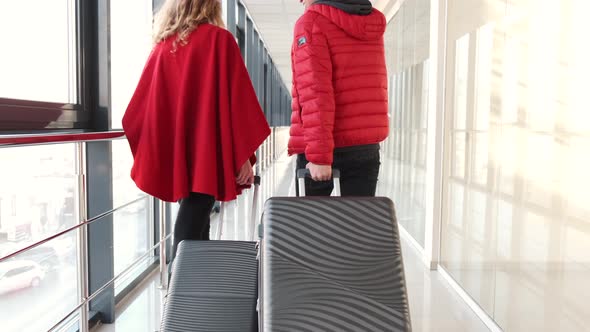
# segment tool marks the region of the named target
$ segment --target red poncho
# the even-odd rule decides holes
[[[123,117],[123,126],[134,157],[134,163],[131,173],[132,178],[141,190],[164,201],[175,202],[193,192],[208,194],[221,201],[234,200],[242,192],[236,183],[236,175],[242,165],[249,159],[254,163],[256,150],[270,134],[270,129],[262,111],[235,40],[231,33],[209,24],[203,24],[190,34],[187,45],[179,45],[173,53],[174,36],[156,45],[148,59],[137,88]]]

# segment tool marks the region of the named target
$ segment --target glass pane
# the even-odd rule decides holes
[[[377,190],[384,195],[389,196],[395,201],[399,221],[404,228],[420,245],[424,245],[425,230],[426,198],[425,168],[426,162],[428,131],[428,122],[429,78],[428,74],[430,29],[430,2],[423,0],[414,0],[401,3],[399,10],[388,25],[385,39],[391,81],[395,83],[390,86],[393,123],[390,135],[391,151],[382,155],[382,169]],[[387,155],[393,156],[387,159]]]
[[[424,116],[425,110],[422,103],[423,99],[422,92],[423,94],[423,84],[422,80],[424,75],[423,74],[422,64],[416,64],[412,69],[412,74],[413,80],[411,88],[412,88],[412,95],[411,99],[413,104],[412,107],[412,111],[410,112],[411,124],[410,128],[415,129],[421,129],[422,117]]]
[[[150,218],[150,198],[146,197],[141,200],[115,212],[113,216],[114,230],[114,270],[115,276],[119,275],[126,269],[133,266],[122,278],[115,283],[115,293],[117,294],[132,282],[151,265],[155,261],[153,254],[149,255],[142,259],[139,259],[151,248],[153,241],[153,233],[151,229],[153,218]]]
[[[428,132],[424,131],[423,132],[419,134],[418,149],[418,156],[417,165],[425,169],[426,168],[427,148],[427,133]]]
[[[565,184],[563,190],[562,197],[565,197],[567,204],[566,212],[568,216],[579,220],[583,220],[586,224],[590,224],[590,204],[588,204],[588,196],[586,192],[590,185],[590,170],[587,165],[590,165],[590,153],[586,153],[590,150],[590,137],[571,139],[569,146],[565,147],[567,151],[565,159],[565,171],[563,172]]]
[[[526,159],[522,166],[524,171],[523,174],[525,190],[524,195],[525,200],[538,206],[550,207],[554,190],[556,189],[557,179],[563,176],[555,173],[554,167],[554,163],[559,162],[555,149],[554,137],[550,135],[527,134]]]
[[[466,129],[467,121],[468,76],[469,62],[469,44],[470,42],[469,35],[465,35],[456,42],[455,49],[456,54],[455,59],[454,88],[454,110],[453,114],[454,124],[454,128],[458,130]]]
[[[459,132],[452,135],[453,139],[452,156],[452,176],[462,179],[465,179],[466,175],[466,147],[467,133]]]
[[[46,331],[52,327],[79,304],[79,292],[76,281],[78,277],[77,252],[77,232],[74,231],[39,247],[23,253],[7,261],[0,262],[0,319],[3,331]],[[11,251],[5,243],[1,243],[0,248]]]
[[[111,45],[111,68],[112,128],[122,128],[121,121],[130,99],[134,92],[147,58],[152,48],[152,1],[138,0],[110,1]]]
[[[78,312],[73,314],[59,326],[56,330],[56,331],[63,332],[75,332],[80,331],[81,327],[80,325],[81,319],[80,321],[81,310],[84,310],[79,308]]]
[[[472,181],[481,185],[487,185],[489,161],[489,137],[488,133],[476,133],[474,136],[474,141],[472,155],[473,153],[472,174]]]
[[[493,219],[494,211],[493,195],[486,186],[489,166],[489,135],[488,130],[495,93],[492,89],[497,83],[492,66],[495,62],[494,53],[490,53],[494,40],[492,31],[485,25],[495,20],[499,13],[505,11],[505,0],[474,1],[470,0],[455,0],[449,2],[448,13],[448,44],[452,46],[447,51],[449,77],[445,80],[450,83],[446,98],[452,102],[449,106],[452,121],[446,131],[450,141],[450,149],[447,163],[450,167],[450,178],[446,180],[445,218],[443,222],[441,251],[443,266],[451,275],[484,310],[490,317],[494,314],[496,275],[495,259],[496,255]]]
[[[472,190],[467,190],[468,200],[466,215],[466,219],[469,223],[469,240],[475,245],[483,247],[493,244],[493,241],[487,241],[486,235],[489,230],[489,221],[487,217],[487,211],[492,208],[488,206],[487,196],[479,190],[470,189]]]
[[[115,275],[119,274],[143,255],[152,245],[154,236],[152,231],[154,219],[150,213],[150,198],[138,189],[130,176],[130,171],[133,164],[132,155],[126,140],[117,140],[112,142],[113,178],[113,199],[115,209],[131,202],[133,203],[115,212],[113,218],[114,239]],[[151,256],[136,265],[122,280],[118,280],[115,286],[116,294],[123,289],[146,269],[153,262]]]
[[[402,52],[402,67],[405,68],[411,67],[415,62],[415,55],[416,51],[415,44],[416,22],[415,18],[416,5],[416,1],[408,1],[403,3],[403,9],[401,10],[402,22],[402,26],[403,26],[401,38],[403,54]]]
[[[0,148],[0,227],[0,257],[6,256],[45,238],[71,227],[77,224],[75,201],[77,181],[75,174],[75,144],[70,144],[11,148]],[[78,304],[77,273],[77,232],[71,232],[52,241],[23,253],[16,257],[0,263],[0,274],[5,274],[0,280],[0,320],[4,331],[44,331],[50,328]]]
[[[491,107],[492,70],[494,34],[495,32],[493,23],[479,29],[477,33],[476,75],[476,80],[475,84],[476,90],[476,102],[475,129],[484,131],[488,130]]]
[[[121,206],[144,196],[146,195],[139,190],[131,178],[130,174],[133,163],[133,157],[127,141],[125,140],[116,140],[112,142],[112,157],[113,163],[112,167],[113,175],[113,204],[115,209]]]
[[[75,167],[75,144],[64,144],[62,145],[49,145],[30,147],[0,148],[0,247],[6,251],[17,250],[77,224],[76,216],[75,199],[77,183]]]
[[[488,204],[489,196],[478,189],[473,189],[451,179],[448,206],[448,215],[443,225],[443,236],[444,240],[442,244],[442,265],[461,285],[472,298],[476,300],[489,315],[493,314],[495,300],[493,287],[495,283],[495,271],[494,267],[495,247],[491,230],[491,221],[488,217],[491,208]]]
[[[501,90],[496,92],[501,99],[501,123],[508,125],[517,125],[519,114],[519,105],[524,98],[522,89],[519,88],[519,76],[522,75],[521,60],[521,45],[518,39],[507,37],[505,39],[504,52],[502,59],[502,64],[498,68],[502,82]]]
[[[590,277],[590,213],[587,190],[590,185],[590,130],[587,107],[590,47],[585,42],[590,26],[587,14],[590,10],[590,2],[573,0],[457,0],[449,2],[449,45],[464,35],[477,35],[476,64],[474,73],[476,105],[473,116],[477,131],[473,143],[473,159],[472,169],[474,182],[482,182],[485,169],[497,171],[487,178],[489,183],[465,190],[468,197],[463,201],[456,199],[457,190],[452,179],[446,181],[445,215],[441,244],[443,265],[459,283],[505,331],[586,331],[590,321],[590,307],[586,304],[590,294],[586,285]],[[456,136],[450,136],[455,150],[463,144]],[[459,211],[468,212],[460,224],[456,217]],[[489,159],[485,158],[484,141],[488,141]],[[456,95],[455,91],[446,91],[447,99],[451,100]],[[451,69],[447,81],[452,82],[456,74]],[[449,49],[447,56],[452,60],[454,49]],[[453,130],[447,130],[447,135],[454,135]],[[455,166],[455,159],[447,162]]]
[[[449,227],[455,228],[457,232],[461,233],[463,226],[464,222],[465,196],[465,186],[457,181],[451,181],[450,185],[449,200],[448,204],[449,206],[449,215],[448,219],[449,223]]]
[[[75,47],[74,6],[75,0],[31,0],[27,1],[0,1],[0,28],[3,47],[0,53],[0,98],[6,98],[65,103],[75,102],[75,74],[76,52]]]
[[[513,246],[512,244],[513,240],[513,221],[514,205],[510,201],[500,200],[498,204],[497,217],[497,234],[498,260],[506,260],[510,258],[513,254],[512,250]]]
[[[512,127],[508,128],[503,128],[502,131],[501,136],[496,138],[499,142],[499,148],[494,150],[496,154],[493,159],[496,165],[499,165],[500,171],[499,187],[501,192],[511,196],[514,195],[514,190],[518,180],[517,176],[519,161],[523,158],[520,154],[522,142],[521,137],[517,129]]]
[[[428,129],[429,99],[429,69],[430,61],[428,58],[423,64],[422,88],[421,113],[422,111],[421,117],[421,121],[419,125],[419,129]]]
[[[418,132],[415,130],[411,130],[411,139],[409,143],[410,143],[410,164],[415,167],[418,156]]]

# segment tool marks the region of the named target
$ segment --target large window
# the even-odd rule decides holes
[[[77,14],[80,9],[81,0],[32,0],[30,1],[1,1],[0,6],[0,35],[3,46],[0,55],[0,132],[17,132],[52,129],[87,129],[90,123],[88,105],[83,105],[83,92],[85,88],[83,71],[92,72],[91,64],[82,60],[82,48],[90,50],[89,44],[85,47],[78,41],[88,39],[81,36],[82,24],[90,20],[80,20]],[[84,66],[77,65],[85,62]]]
[[[396,210],[399,222],[420,246],[424,246],[426,215],[426,155],[428,128],[427,124],[429,87],[429,51],[425,45],[429,45],[429,23],[430,3],[424,0],[405,1],[388,26],[385,38],[388,67],[390,75],[390,137],[383,143],[382,166],[378,188],[378,193],[392,198],[396,204]]]
[[[117,2],[102,0],[91,2],[79,0],[34,0],[30,1],[3,1],[0,5],[0,36],[4,46],[0,55],[0,133],[7,131],[20,133],[49,129],[78,129],[103,131],[120,127],[121,118],[134,89],[151,47],[152,1],[138,0]],[[150,254],[114,285],[117,296],[147,270],[155,258],[150,251],[155,239],[151,199],[137,189],[130,178],[131,156],[127,142],[120,140],[112,142],[102,142],[48,145],[30,147],[0,148],[0,258],[75,226],[80,221],[77,171],[85,171],[87,176],[84,188],[90,218],[116,209],[90,226],[88,255],[81,262],[89,262],[91,292],[103,286],[102,281],[106,282],[127,269],[144,254]],[[0,263],[0,318],[2,331],[45,331],[52,327],[80,303],[82,296],[78,281],[83,272],[79,262],[79,231],[75,230]],[[100,312],[101,319],[107,323],[115,309],[110,301],[95,299],[90,308]],[[86,159],[76,158],[81,146],[86,146]],[[87,162],[87,170],[76,169],[78,160]],[[80,319],[75,313],[68,321]],[[107,297],[111,294],[108,289],[102,293]]]
[[[27,1],[0,1],[0,32],[3,47],[0,56],[0,98],[6,98],[61,103],[76,103],[76,76],[75,17],[74,0],[31,0]]]
[[[139,262],[136,261],[143,256],[154,243],[154,231],[153,223],[155,219],[151,213],[151,199],[137,188],[129,176],[133,161],[127,140],[120,140],[112,143],[113,199],[115,209],[127,204],[131,204],[113,213],[114,255],[114,274],[117,275],[133,265],[134,267],[115,284],[115,291],[117,295],[146,270],[154,261],[154,257],[150,255]],[[112,101],[111,122],[111,128],[122,128],[121,121],[130,100],[134,92],[148,56],[152,47],[152,1],[138,0],[113,1],[110,6],[111,22],[111,92]]]
[[[0,148],[0,237],[0,257],[13,253],[35,242],[71,227],[77,224],[75,202],[75,196],[77,181],[75,175],[75,149],[73,144],[63,144],[34,147],[12,148]],[[79,297],[77,285],[77,232],[74,231],[28,251],[6,261],[0,262],[0,319],[3,331],[44,331],[50,328],[78,304]]]
[[[586,285],[590,275],[590,212],[587,189],[590,184],[590,129],[586,87],[590,73],[590,47],[585,42],[590,25],[586,14],[590,8],[589,2],[569,0],[557,1],[497,0],[493,1],[449,0],[448,16],[446,97],[447,103],[446,152],[441,257],[442,265],[479,305],[506,331],[586,331],[590,322],[590,310],[586,302],[590,295]]]
[[[122,1],[111,1],[111,85],[112,107],[111,128],[122,128],[121,121],[131,97],[136,87],[147,58],[152,47],[152,1],[138,0],[126,0]]]

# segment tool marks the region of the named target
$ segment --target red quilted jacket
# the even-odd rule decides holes
[[[292,97],[292,124],[290,132],[289,155],[305,153],[307,159],[314,164],[331,165],[333,161],[333,152],[335,148],[379,143],[389,135],[387,77],[383,37],[386,26],[386,20],[383,14],[375,9],[369,16],[352,15],[333,7],[325,5],[312,5],[296,23],[292,53],[293,82]]]

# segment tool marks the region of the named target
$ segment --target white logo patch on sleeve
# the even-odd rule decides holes
[[[300,47],[306,44],[307,42],[307,40],[305,36],[303,36],[298,39],[298,47]]]

